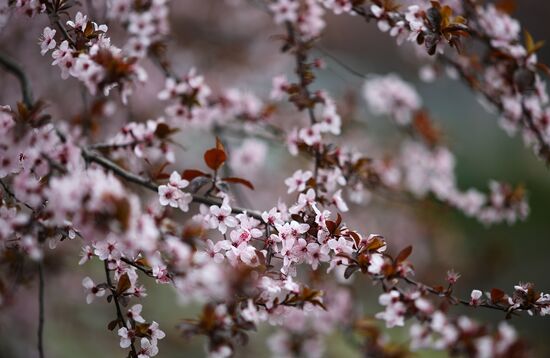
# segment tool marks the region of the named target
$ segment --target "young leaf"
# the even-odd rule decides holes
[[[409,257],[412,252],[412,246],[409,245],[400,252],[395,259],[396,263],[400,263],[404,261]]]
[[[252,190],[254,190],[254,188],[253,184],[249,181],[241,178],[235,177],[229,177],[227,178],[223,178],[222,181],[233,183],[241,184],[247,187]]]
[[[130,288],[131,288],[131,283],[128,274],[124,273],[120,278],[117,285],[116,294],[119,295],[120,295]]]
[[[109,321],[108,327],[107,325],[108,330],[113,331],[116,327],[119,321],[120,320],[116,319],[114,320],[110,322]]]
[[[215,148],[214,149],[210,149],[205,152],[204,157],[205,162],[210,169],[215,170],[219,169],[219,168],[226,160],[227,159],[225,151]]]
[[[359,266],[354,265],[352,266],[348,266],[345,271],[344,273],[344,277],[345,279],[349,279],[353,274],[354,273],[359,269]]]
[[[491,301],[494,303],[498,303],[499,302],[504,298],[505,294],[505,292],[497,288],[493,288],[490,293],[491,297]]]
[[[190,181],[198,177],[204,176],[206,177],[210,175],[199,170],[191,169],[187,169],[189,170],[185,170],[181,175],[183,179]]]
[[[224,152],[225,152],[225,149],[223,143],[218,136],[217,138],[216,136],[216,149],[220,150]]]

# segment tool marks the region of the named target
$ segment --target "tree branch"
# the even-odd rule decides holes
[[[11,73],[16,76],[20,84],[21,88],[23,101],[27,108],[32,108],[34,102],[31,89],[30,84],[26,75],[20,66],[15,62],[0,52],[0,65],[5,68],[5,70]]]
[[[118,176],[128,181],[139,185],[154,192],[158,192],[158,185],[151,181],[127,171],[108,159],[93,152],[86,148],[82,148],[82,156],[86,161],[95,163],[109,170]],[[192,193],[193,202],[209,205],[216,205],[220,206],[222,202],[220,200],[216,200]],[[237,207],[231,209],[234,214],[245,213],[261,221],[261,213],[255,211]]]
[[[112,282],[110,275],[110,270],[108,266],[108,262],[106,259],[104,262],[104,267],[108,286],[111,291],[112,296],[115,304],[117,316],[119,323],[119,328],[125,327],[125,323],[124,316],[121,309],[117,294]],[[131,349],[133,357],[137,357],[137,353],[134,344],[134,338],[131,341]]]
[[[39,280],[38,300],[39,306],[39,318],[37,336],[38,334],[38,353],[40,358],[45,358],[44,351],[43,343],[44,323],[44,276],[43,263],[41,260],[38,264]]]

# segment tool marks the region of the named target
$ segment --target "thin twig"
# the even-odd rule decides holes
[[[29,209],[33,211],[34,211],[34,208],[28,204],[24,202],[19,200],[6,184],[0,179],[0,185],[3,189],[5,193],[9,196],[15,201],[25,206]]]
[[[110,270],[108,266],[108,262],[106,259],[104,262],[104,267],[108,286],[111,291],[112,296],[115,304],[116,310],[119,326],[121,328],[125,327],[125,323],[124,316],[121,309],[117,294],[112,282],[110,275]],[[134,344],[134,338],[131,341],[131,349],[133,357],[137,357],[137,353]]]
[[[305,45],[296,33],[294,28],[291,22],[287,21],[285,24],[287,32],[289,44],[295,48],[295,54],[296,72],[299,78],[300,85],[300,89],[306,101],[308,115],[310,120],[310,124],[313,126],[318,122],[314,112],[315,105],[308,87],[309,85],[309,80],[305,77],[309,71],[306,64],[307,58],[307,53]],[[318,196],[318,181],[319,169],[321,160],[320,145],[314,145],[315,158],[314,163],[314,175],[315,185],[314,189],[316,198]]]
[[[9,72],[16,76],[20,84],[21,89],[22,93],[23,102],[28,109],[32,108],[34,103],[31,89],[30,84],[26,75],[20,66],[15,62],[4,55],[5,54],[0,53],[0,64]]]
[[[84,148],[82,150],[82,155],[85,160],[89,162],[93,162],[109,170],[118,176],[130,182],[137,184],[154,192],[158,192],[158,185],[151,181],[127,171],[108,159],[95,153],[88,149]],[[214,205],[221,206],[221,201],[195,194],[191,194],[193,198],[193,202],[209,205]],[[255,211],[237,207],[231,209],[234,214],[245,213],[245,212],[252,217],[261,220],[261,213]]]
[[[37,333],[38,337],[38,353],[40,358],[45,358],[44,351],[43,343],[44,323],[44,276],[43,263],[41,260],[38,264],[39,280],[38,300],[39,306],[39,314],[38,329]]]
[[[423,288],[430,293],[444,298],[444,297],[448,298],[453,301],[461,304],[465,306],[474,307],[482,307],[491,309],[505,312],[510,313],[509,309],[505,307],[496,305],[489,303],[482,303],[477,306],[472,306],[469,300],[464,299],[453,296],[448,292],[444,291],[439,291],[428,285],[419,282],[412,279],[408,277],[402,277],[403,281],[418,288]]]

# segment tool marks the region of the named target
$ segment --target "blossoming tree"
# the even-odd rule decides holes
[[[39,43],[29,43],[27,55],[51,66],[59,87],[81,92],[83,100],[77,117],[65,110],[50,110],[53,101],[46,92],[35,99],[34,83],[39,81],[6,52],[0,53],[0,66],[13,77],[5,77],[4,86],[21,87],[19,101],[0,106],[0,249],[3,265],[32,261],[39,284],[38,353],[47,356],[43,343],[44,317],[44,258],[64,254],[67,246],[82,248],[80,261],[71,258],[75,265],[102,263],[103,275],[81,278],[86,303],[113,306],[113,320],[105,323],[121,347],[120,356],[147,358],[162,354],[163,326],[143,310],[142,301],[148,299],[143,280],[171,287],[182,301],[199,303],[203,309],[197,317],[185,317],[178,329],[186,336],[205,335],[209,357],[235,356],[252,331],[262,324],[277,327],[266,343],[275,357],[323,356],[324,338],[334,330],[349,334],[357,350],[369,357],[404,357],[411,351],[428,348],[474,357],[523,357],[528,349],[509,322],[488,326],[474,319],[477,310],[490,309],[506,318],[521,314],[550,315],[550,297],[530,283],[519,283],[508,291],[496,288],[473,289],[469,298],[456,297],[453,290],[461,275],[450,269],[443,284],[422,283],[415,279],[413,246],[397,247],[382,234],[349,224],[348,219],[375,194],[410,198],[410,206],[424,197],[488,225],[525,219],[529,211],[523,187],[491,180],[486,191],[459,187],[455,173],[455,159],[414,87],[395,74],[365,76],[363,86],[355,89],[373,114],[387,118],[406,136],[392,155],[379,158],[345,143],[346,106],[316,82],[316,74],[326,66],[324,60],[311,55],[327,28],[327,16],[356,17],[374,23],[399,44],[409,42],[422,59],[421,78],[432,82],[443,70],[465,83],[488,109],[499,113],[499,125],[510,134],[518,133],[543,164],[550,164],[550,106],[542,77],[550,70],[536,59],[542,42],[536,42],[502,7],[476,1],[302,0],[218,1],[240,9],[244,16],[269,16],[279,32],[262,34],[262,42],[292,59],[294,70],[269,79],[266,97],[243,90],[238,83],[228,88],[211,84],[200,72],[201,61],[181,73],[169,52],[179,34],[170,31],[170,11],[176,0],[118,0],[77,2],[70,0],[0,0],[0,25],[7,34],[15,22],[45,23],[41,33],[32,34]],[[299,157],[300,167],[283,181],[289,195],[261,208],[249,192],[270,189],[253,180],[271,156],[266,143],[284,147],[286,157]],[[360,305],[360,295],[346,283],[353,279],[373,283],[381,307],[372,319],[353,311]],[[162,103],[163,109],[144,122],[128,107],[134,96],[152,106]],[[179,133],[199,130],[209,132],[210,148],[199,155],[192,149],[205,147],[195,139],[179,143]],[[408,326],[408,345],[395,348],[383,327]],[[8,302],[12,293],[4,283],[11,271],[1,270],[0,301]],[[230,135],[243,138],[237,147],[227,144]],[[469,316],[456,313],[457,305],[471,308]],[[150,80],[153,71],[163,76],[162,85]],[[138,96],[156,85],[154,96]],[[238,30],[238,18],[226,31]],[[116,39],[109,36],[115,27]]]

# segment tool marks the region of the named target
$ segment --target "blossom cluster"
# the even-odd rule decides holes
[[[438,142],[437,134],[427,127],[428,122],[421,110],[419,95],[413,87],[395,75],[388,75],[366,80],[364,88],[364,96],[368,106],[374,114],[387,116],[409,132],[418,132],[418,136],[403,142],[394,164],[378,167],[382,180],[389,187],[401,185],[416,197],[423,197],[432,192],[438,199],[464,212],[467,216],[474,217],[487,225],[505,221],[509,223],[526,219],[529,209],[521,187],[513,188],[508,184],[490,181],[490,194],[485,194],[475,189],[470,189],[463,191],[458,188],[455,173],[456,158],[450,150]],[[383,174],[390,171],[391,175]]]
[[[168,20],[169,11],[168,6],[168,0],[158,0],[145,2],[141,4],[137,4],[129,0],[114,0],[108,2],[109,10],[108,17],[121,22],[126,28],[130,36],[124,47],[125,52],[132,57],[142,58],[146,56],[150,48],[162,40],[170,33],[170,26]]]
[[[127,97],[131,94],[134,83],[143,82],[148,78],[145,70],[136,63],[136,57],[131,53],[127,53],[111,44],[111,40],[106,35],[108,29],[107,25],[99,25],[93,21],[89,21],[87,15],[78,12],[73,20],[69,20],[65,23],[68,27],[63,34],[63,40],[55,40],[56,30],[49,27],[44,28],[40,44],[41,48],[41,54],[44,55],[53,48],[52,56],[53,60],[52,65],[57,66],[61,69],[61,78],[66,79],[70,76],[77,78],[85,85],[91,94],[103,93],[106,97],[113,88],[118,88],[121,94],[123,102],[127,102]]]

